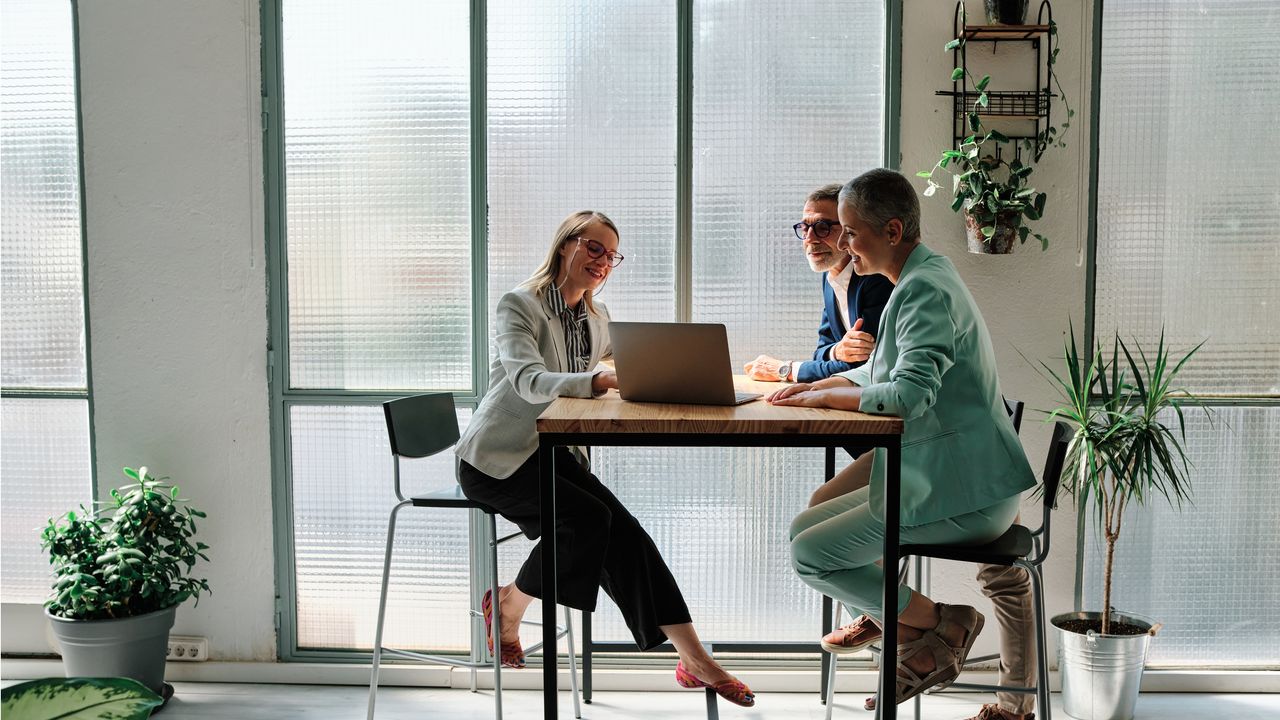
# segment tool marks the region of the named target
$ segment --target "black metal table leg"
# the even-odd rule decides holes
[[[547,444],[539,444],[539,464],[542,561],[542,584],[543,686],[544,718],[548,720],[558,717],[558,692],[556,651],[557,639],[556,609],[557,603],[556,560],[556,515],[554,446]]]

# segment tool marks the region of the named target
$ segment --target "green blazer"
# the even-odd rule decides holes
[[[901,461],[901,524],[910,527],[972,512],[1018,494],[1035,485],[1034,474],[1002,402],[992,342],[978,308],[951,261],[921,244],[912,251],[884,310],[880,324],[881,332],[871,359],[862,366],[840,374],[864,388],[860,408],[865,413],[895,415],[904,419]],[[871,507],[882,512],[886,452],[880,448],[875,454],[871,483]]]

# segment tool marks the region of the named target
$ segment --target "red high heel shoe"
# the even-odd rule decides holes
[[[524,652],[518,640],[512,643],[502,642],[500,660],[503,667],[515,669],[521,669],[526,667]],[[492,591],[486,591],[482,600],[482,611],[486,629],[486,637],[488,649],[492,655],[494,649],[492,622],[493,615],[492,596]]]
[[[750,707],[754,706],[754,695],[750,688],[740,681],[735,679],[726,680],[713,685],[703,681],[685,669],[681,660],[677,665],[675,672],[676,680],[679,685],[686,688],[697,688],[708,687],[712,689],[721,697],[739,706]]]

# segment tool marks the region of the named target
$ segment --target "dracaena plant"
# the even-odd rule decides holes
[[[1047,194],[1036,189],[1028,182],[1035,165],[1023,162],[1015,150],[1017,141],[996,130],[986,128],[982,120],[982,110],[989,106],[988,88],[991,75],[976,78],[963,67],[953,68],[951,81],[967,78],[977,93],[966,114],[967,134],[956,149],[944,149],[934,167],[916,174],[929,180],[924,196],[933,196],[941,186],[935,179],[943,170],[951,175],[952,211],[966,211],[976,220],[985,239],[989,242],[996,231],[997,222],[1010,223],[1016,229],[1020,244],[1033,235],[1047,250],[1049,239],[1023,223],[1040,220],[1046,210]],[[1054,69],[1059,51],[1057,24],[1049,21],[1049,54],[1046,61],[1049,82],[1057,88],[1067,118],[1060,126],[1047,125],[1035,138],[1021,139],[1023,150],[1037,160],[1049,146],[1066,147],[1065,138],[1074,115]],[[965,49],[966,41],[963,34],[944,45],[945,50]],[[1050,96],[1037,99],[1047,103],[1054,99]]]
[[[42,544],[54,569],[53,592],[44,607],[54,616],[86,620],[131,617],[172,607],[210,590],[206,579],[191,576],[198,559],[209,560],[204,552],[209,546],[192,540],[197,530],[196,519],[206,516],[179,497],[178,488],[148,474],[146,466],[136,470],[124,467],[124,474],[135,483],[111,491],[111,499],[90,511],[81,506],[81,513],[71,512],[50,520],[42,533]]]
[[[1050,417],[1068,421],[1077,429],[1070,445],[1061,486],[1074,496],[1079,513],[1092,510],[1104,543],[1102,634],[1110,632],[1112,577],[1116,544],[1120,538],[1125,509],[1132,504],[1142,505],[1159,496],[1178,507],[1190,498],[1189,462],[1184,449],[1185,433],[1184,406],[1200,409],[1212,420],[1212,411],[1187,390],[1174,386],[1178,375],[1203,342],[1175,361],[1162,333],[1152,358],[1134,341],[1133,352],[1117,333],[1108,359],[1099,344],[1088,357],[1078,351],[1072,327],[1069,340],[1064,343],[1065,372],[1059,372],[1041,361],[1042,374],[1057,388],[1063,402],[1049,412]]]

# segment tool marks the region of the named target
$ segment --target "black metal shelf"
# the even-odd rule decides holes
[[[979,107],[977,111],[981,117],[994,116],[1031,120],[1048,117],[1050,100],[1054,95],[1041,90],[1028,90],[1024,91],[987,91],[988,107]],[[936,95],[953,97],[953,111],[962,117],[969,112],[980,93],[976,91],[939,90]]]
[[[1050,38],[1052,22],[1052,8],[1049,0],[1041,0],[1035,25],[972,25],[964,23],[964,0],[958,0],[953,20],[953,38],[963,38],[964,42],[952,50],[954,66],[963,70],[962,76],[953,82],[952,90],[936,90],[936,95],[952,97],[953,139],[956,147],[969,135],[968,114],[975,111],[983,118],[999,118],[1007,121],[1032,123],[1035,129],[1029,134],[1003,134],[1011,139],[1038,139],[1043,127],[1050,126],[1053,93],[1049,85],[1051,43],[1041,41]],[[1027,42],[1036,51],[1036,76],[1034,89],[986,91],[987,103],[985,107],[975,105],[982,92],[971,86],[966,45],[970,42],[989,42],[997,45],[1002,42]],[[1037,161],[1045,148],[1037,143],[1034,154]],[[1020,154],[1022,145],[1017,144],[1014,151]]]

